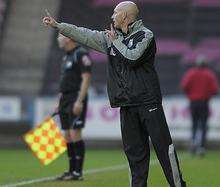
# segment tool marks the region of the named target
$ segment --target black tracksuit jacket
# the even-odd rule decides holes
[[[140,20],[133,23],[129,26],[128,34],[124,35],[121,31],[117,30],[117,38],[112,42],[104,31],[98,31],[76,26],[74,25],[63,23],[58,24],[59,31],[64,35],[71,38],[80,43],[108,55],[109,61],[107,71],[107,88],[111,106],[113,107],[130,106],[142,105],[161,104],[162,100],[158,77],[154,67],[154,62],[156,51],[156,45],[153,33],[143,25],[142,21]]]

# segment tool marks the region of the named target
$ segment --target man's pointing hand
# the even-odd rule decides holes
[[[47,16],[44,17],[43,20],[42,20],[45,26],[49,26],[55,28],[56,28],[58,24],[54,18],[52,17],[51,16],[47,9],[45,11]]]
[[[112,24],[111,23],[110,28],[112,30],[106,30],[108,29],[105,30],[109,38],[112,42],[117,38],[116,33],[114,29]]]

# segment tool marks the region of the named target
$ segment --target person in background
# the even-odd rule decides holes
[[[205,154],[205,148],[207,129],[207,121],[209,114],[209,102],[212,97],[217,94],[218,86],[217,79],[215,74],[208,66],[207,59],[203,56],[199,56],[196,60],[195,67],[190,68],[184,75],[181,82],[181,86],[186,95],[190,102],[190,108],[192,123],[192,130],[191,145],[190,150],[192,154],[197,154],[201,156]]]
[[[91,77],[91,71],[92,63],[89,56],[87,51],[79,45],[73,40],[60,34],[58,36],[58,43],[60,48],[64,49],[65,53],[61,69],[62,70],[60,84],[60,98],[58,110],[59,116],[60,116],[61,126],[65,133],[65,137],[67,144],[67,150],[69,161],[69,170],[57,178],[60,180],[82,180],[83,178],[82,174],[85,151],[85,146],[84,142],[82,138],[82,130],[85,125],[85,120],[87,108],[87,102],[88,100],[87,95]]]

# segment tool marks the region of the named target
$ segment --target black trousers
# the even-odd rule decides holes
[[[169,130],[167,125],[163,109],[161,105],[157,106],[148,106],[140,105],[142,106],[121,107],[120,113],[121,119],[121,128],[124,150],[128,160],[131,172],[132,179],[131,184],[132,187],[147,187],[147,182],[149,167],[150,156],[149,137],[150,137],[156,153],[165,175],[168,182],[171,187],[181,187],[185,186],[185,182],[182,180],[182,176],[179,169],[179,165],[175,149],[173,145]]]
[[[79,116],[74,115],[72,110],[73,108],[73,106],[76,100],[76,98],[75,94],[62,94],[62,95],[59,102],[59,114],[61,123],[61,127],[63,130],[76,129],[81,129],[85,127],[86,116],[87,108],[87,103],[88,99],[87,96],[83,102],[83,109],[81,115]]]
[[[207,129],[207,121],[209,113],[208,102],[209,101],[191,101],[190,106],[192,121],[192,144],[198,148],[200,147],[205,148]]]

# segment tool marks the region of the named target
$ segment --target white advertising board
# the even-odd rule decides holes
[[[86,127],[83,132],[84,137],[88,139],[121,139],[120,126],[119,113],[119,109],[111,109],[109,105],[108,99],[90,99],[88,108],[87,117]],[[190,136],[190,130],[191,122],[190,117],[189,104],[187,100],[183,97],[168,97],[163,99],[163,104],[167,120],[171,133],[172,137],[177,140],[189,140]],[[220,99],[216,98],[211,101],[210,106],[209,130],[208,135],[208,139],[213,140],[220,140]],[[37,124],[43,120],[45,116],[49,115],[55,106],[56,104],[56,99],[48,99],[40,98],[36,100],[35,111],[35,124]]]
[[[0,99],[0,121],[19,121],[21,118],[21,100],[19,98],[15,97],[5,97],[1,96]]]

